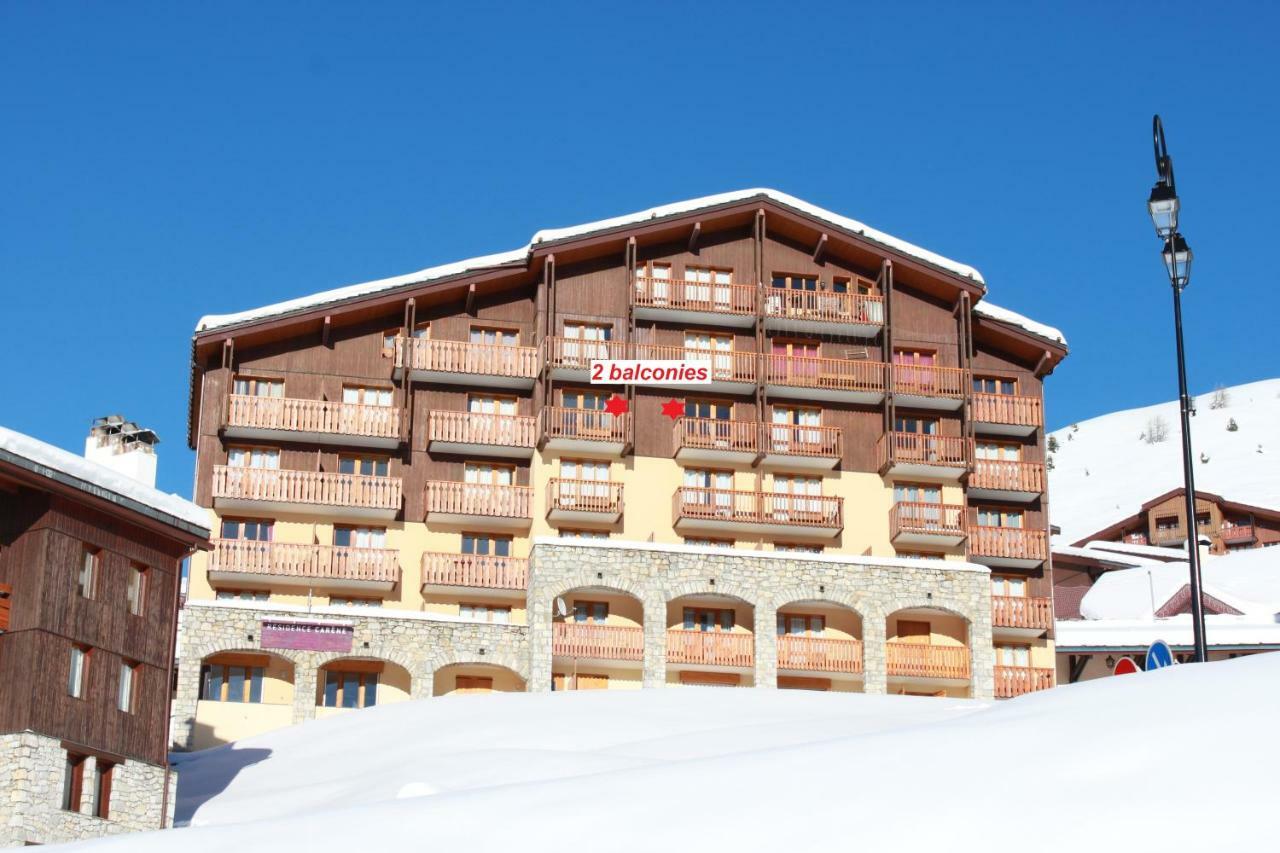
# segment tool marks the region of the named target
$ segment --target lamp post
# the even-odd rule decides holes
[[[1158,178],[1148,198],[1148,209],[1158,237],[1163,243],[1162,256],[1172,288],[1175,324],[1186,517],[1189,532],[1188,555],[1195,662],[1206,662],[1207,656],[1196,513],[1193,462],[1190,431],[1191,401],[1187,388],[1182,322],[1181,293],[1189,284],[1193,254],[1178,229],[1180,205],[1176,190],[1172,160],[1168,154],[1162,122],[1158,114],[1153,117],[1153,143]]]

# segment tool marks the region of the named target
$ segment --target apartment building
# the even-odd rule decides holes
[[[1236,550],[1265,547],[1280,544],[1280,510],[1233,501],[1218,495],[1197,490],[1195,528],[1197,540],[1208,544],[1211,553],[1220,554]],[[1185,548],[1191,527],[1188,522],[1184,488],[1179,487],[1157,496],[1142,504],[1137,511],[1075,542],[1078,547],[1091,542],[1121,542],[1133,545],[1180,548]]]
[[[176,731],[184,744],[206,745],[274,726],[387,701],[457,692],[706,684],[1007,697],[1053,684],[1053,652],[1044,467],[1043,380],[1067,354],[1060,332],[989,303],[978,271],[782,193],[752,190],[684,202],[582,226],[541,232],[522,248],[231,315],[202,318],[193,340],[189,440],[197,455],[195,502],[210,509],[217,535],[210,555],[195,559],[182,623]],[[592,362],[615,359],[672,360],[707,367],[705,385],[593,385]],[[981,579],[981,607],[972,604],[974,578]]]

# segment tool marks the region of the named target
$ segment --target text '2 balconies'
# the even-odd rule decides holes
[[[230,394],[227,399],[227,409],[223,433],[226,438],[284,440],[358,447],[396,447],[403,439],[401,411],[398,407],[279,397]]]
[[[278,586],[319,587],[330,590],[389,591],[399,582],[401,572],[397,560],[399,552],[395,549],[348,547],[263,541],[214,539],[208,572],[210,581],[216,583],[256,582]]]
[[[402,479],[395,477],[214,465],[212,493],[214,505],[218,510],[257,513],[306,513],[321,509],[333,516],[348,518],[392,519],[399,513],[402,503]]]

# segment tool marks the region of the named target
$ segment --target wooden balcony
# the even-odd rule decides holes
[[[523,596],[527,587],[528,559],[487,555],[427,552],[422,555],[422,592],[483,592],[499,597]]]
[[[524,486],[448,481],[427,481],[425,521],[458,525],[479,525],[483,528],[524,529],[532,523],[533,488]]]
[[[992,595],[992,627],[1005,635],[1014,634],[1027,637],[1039,637],[1052,627],[1053,619],[1052,600],[1046,597]]]
[[[640,360],[658,360],[705,363],[710,369],[711,380],[708,384],[691,385],[677,382],[665,383],[655,383],[653,387],[660,387],[692,393],[696,392],[743,393],[754,391],[758,374],[758,352],[732,350],[724,351],[655,344],[635,343],[629,357]]]
[[[667,661],[671,664],[687,664],[739,668],[752,668],[754,659],[754,635],[747,633],[670,629],[667,633]]]
[[[829,539],[837,535],[843,527],[843,499],[839,497],[731,490],[691,487],[679,487],[673,497],[673,523],[675,530],[683,535],[701,533],[756,533],[808,539]]]
[[[1149,543],[1148,538],[1145,533],[1136,532],[1123,535],[1123,542],[1127,544],[1147,546]]]
[[[505,415],[435,410],[430,413],[428,421],[428,449],[434,454],[451,454],[508,458],[530,458],[534,455],[537,431],[535,418],[528,416]]]
[[[978,432],[989,434],[1017,436],[1031,435],[1043,425],[1043,404],[1041,398],[1032,396],[974,393],[972,403],[972,419]]]
[[[861,640],[829,638],[817,636],[783,635],[777,638],[778,669],[783,670],[809,671],[858,674],[863,672],[863,649]]]
[[[887,674],[890,678],[913,679],[923,678],[953,680],[968,680],[971,676],[970,651],[967,646],[937,645],[904,641],[888,641],[886,645],[886,662]]]
[[[760,425],[761,464],[770,467],[778,466],[793,469],[830,470],[838,465],[843,454],[841,431],[838,427],[820,426],[803,426],[791,424],[765,423]]]
[[[991,566],[1031,568],[1041,565],[1048,557],[1048,541],[1046,531],[1041,529],[983,526],[971,522],[969,529],[969,556],[972,561]]]
[[[627,342],[586,340],[557,337],[547,337],[543,344],[544,361],[552,379],[562,380],[589,381],[591,361],[630,359],[631,346]]]
[[[897,405],[919,409],[956,410],[963,405],[968,379],[966,371],[962,368],[911,364],[892,364],[892,378],[894,398]]]
[[[1188,540],[1188,534],[1186,528],[1180,525],[1175,527],[1159,527],[1152,530],[1150,537],[1152,544],[1157,545],[1180,544]]]
[[[630,414],[615,415],[599,410],[547,406],[541,411],[543,448],[592,455],[621,456],[629,444]]]
[[[591,660],[612,661],[643,661],[644,653],[643,628],[562,621],[553,622],[552,653],[553,657],[568,657]]]
[[[230,466],[214,466],[212,493],[215,509],[258,513],[312,513],[322,509],[325,514],[346,518],[393,519],[402,507],[402,478],[291,470],[262,469]]]
[[[886,378],[886,365],[880,362],[854,359],[841,359],[801,356],[789,356],[768,354],[763,357],[768,393],[774,397],[807,400],[822,400],[866,404],[879,404],[884,398]]]
[[[890,539],[896,545],[928,545],[949,547],[959,544],[965,540],[964,506],[937,503],[899,502],[895,503],[890,511]]]
[[[972,456],[972,442],[968,439],[956,436],[927,435],[915,433],[890,432],[880,437],[877,446],[881,475],[891,474],[901,477],[916,477],[930,479],[952,479],[962,477],[969,469]]]
[[[763,298],[764,315],[766,328],[792,332],[805,332],[867,337],[875,336],[884,325],[884,305],[882,297],[867,294],[775,289],[767,289]]]
[[[395,368],[397,378],[407,369],[413,381],[491,388],[532,388],[539,369],[537,348],[531,347],[499,345],[454,341],[397,337],[395,349]]]
[[[1010,698],[1032,692],[1049,689],[1054,685],[1054,669],[1044,668],[1003,666],[996,665],[994,669],[996,698]]]
[[[752,464],[759,458],[760,426],[757,422],[683,417],[676,420],[673,426],[674,458],[681,463]]]
[[[395,549],[342,547],[324,545],[242,540],[214,539],[207,576],[214,583],[252,582],[280,586],[360,591],[390,591],[400,580],[401,573]]]
[[[329,401],[230,394],[227,399],[226,422],[222,431],[227,438],[281,440],[319,443],[353,447],[397,447],[403,440],[401,409],[395,406],[375,406]]]
[[[547,520],[555,524],[584,523],[594,525],[609,525],[619,521],[623,512],[623,484],[617,482],[553,478],[548,481],[547,494]]]
[[[732,283],[720,284],[637,276],[632,294],[633,313],[636,318],[656,321],[750,328],[755,324],[757,316],[757,287],[753,284]]]
[[[973,463],[973,471],[968,482],[970,497],[986,500],[1024,502],[1033,501],[1044,492],[1045,474],[1044,463],[1038,462],[976,458]]]
[[[1256,532],[1254,526],[1250,524],[1235,524],[1229,525],[1224,523],[1220,528],[1219,535],[1224,544],[1242,544],[1256,542]]]

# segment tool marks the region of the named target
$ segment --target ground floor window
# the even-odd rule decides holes
[[[65,810],[79,813],[82,797],[85,756],[79,754],[68,752],[66,756],[61,807]]]
[[[99,759],[95,766],[95,815],[102,819],[109,819],[111,794],[113,773],[115,765]]]
[[[577,690],[593,690],[608,689],[609,675],[581,673],[576,675],[561,673],[553,673],[552,691]]]
[[[493,688],[493,680],[491,677],[458,675],[455,682],[455,692],[462,693],[485,693],[492,692]]]
[[[223,663],[212,662],[201,666],[201,691],[200,698],[204,701],[262,703],[262,687],[266,667],[243,664]]]
[[[376,705],[378,681],[378,673],[354,671],[342,669],[326,669],[324,683],[322,701],[323,707],[358,708],[372,707]]]

